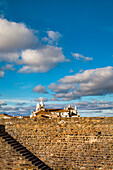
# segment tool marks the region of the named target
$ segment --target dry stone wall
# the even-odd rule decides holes
[[[18,119],[4,120],[0,120],[0,124],[4,124],[7,132],[9,133],[38,157],[52,168],[55,169],[87,169],[91,170],[96,169],[113,169],[113,117],[106,117],[100,118],[94,117],[90,118],[79,118],[49,119],[44,118],[32,119]]]
[[[7,144],[7,142],[1,138],[0,139],[0,170],[7,170],[11,169],[16,170],[35,170],[38,168],[34,168],[36,167],[32,165],[30,161],[27,161],[24,157],[14,150],[11,146]]]

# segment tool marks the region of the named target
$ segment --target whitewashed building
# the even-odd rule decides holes
[[[36,110],[31,113],[30,117],[34,117],[38,115],[39,115],[39,113],[47,114],[48,113],[50,117],[50,113],[52,117],[79,117],[80,116],[78,112],[77,113],[77,109],[76,105],[75,108],[71,107],[71,106],[70,104],[67,108],[61,109],[46,109],[42,99],[41,99],[40,103],[38,102],[36,106]],[[44,112],[39,112],[42,111]]]

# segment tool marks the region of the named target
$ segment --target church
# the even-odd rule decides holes
[[[51,117],[49,118],[53,117],[57,117],[55,118],[60,117],[80,117],[80,115],[78,111],[77,113],[77,109],[76,105],[75,108],[71,107],[71,106],[70,104],[67,108],[61,109],[46,109],[44,103],[42,99],[41,99],[40,103],[37,103],[36,108],[37,109],[33,111],[30,116],[31,118],[34,117],[40,117],[38,116],[47,117]]]

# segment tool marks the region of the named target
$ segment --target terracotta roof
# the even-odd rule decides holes
[[[74,110],[74,109],[70,107],[71,108],[65,109],[67,110],[63,109],[46,109],[46,111],[51,112],[69,112],[69,110]]]
[[[0,117],[4,117],[2,116],[6,117],[4,116],[10,117],[14,117],[7,114],[3,113],[4,114],[0,114]]]
[[[41,111],[43,110],[39,111],[35,113],[37,115],[35,116],[44,115],[51,115],[51,114],[45,111]]]
[[[58,111],[63,109],[46,109],[46,111],[50,111],[50,112],[54,111]]]
[[[53,112],[70,112],[68,110],[60,109],[56,111]]]
[[[30,116],[23,116],[23,118],[30,118]]]

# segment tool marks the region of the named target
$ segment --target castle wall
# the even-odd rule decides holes
[[[16,170],[35,170],[38,168],[34,168],[36,167],[30,163],[32,162],[26,160],[23,156],[14,150],[11,146],[6,143],[8,142],[4,142],[6,141],[0,137],[0,170],[7,170],[11,169]]]
[[[104,118],[83,118],[62,118],[62,120],[58,119],[47,119],[43,118],[33,119],[18,119],[4,120],[0,120],[0,124],[4,124],[7,132],[9,133],[32,152],[43,161],[48,164],[51,168],[70,169],[113,169],[113,118],[108,117]]]

